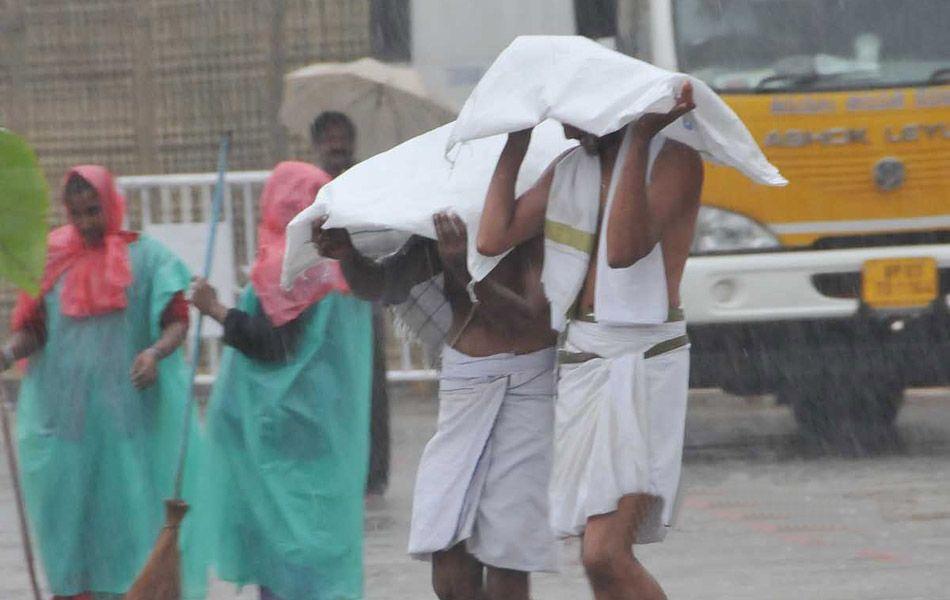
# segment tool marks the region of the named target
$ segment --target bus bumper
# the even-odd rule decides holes
[[[796,251],[700,257],[689,259],[681,288],[693,346],[692,385],[699,387],[722,387],[731,392],[750,394],[776,391],[786,381],[845,374],[885,373],[907,386],[950,385],[950,245],[929,245],[814,251]],[[939,268],[940,282],[938,298],[927,306],[882,311],[869,308],[861,300],[861,270],[868,259],[933,258]]]

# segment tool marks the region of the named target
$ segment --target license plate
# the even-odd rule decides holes
[[[938,297],[939,277],[936,261],[932,258],[903,258],[901,259],[888,259],[870,260],[864,263],[862,282],[862,298],[867,305],[877,308],[898,308],[924,306],[934,301]]]

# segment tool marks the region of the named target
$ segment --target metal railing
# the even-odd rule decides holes
[[[133,230],[148,231],[160,230],[160,226],[202,224],[210,218],[211,196],[216,177],[215,173],[132,176],[120,177],[117,182],[127,201],[127,226]],[[234,296],[240,286],[246,285],[248,274],[256,252],[256,230],[259,217],[258,198],[269,171],[245,171],[227,173],[221,224],[228,235],[222,236],[229,264],[215,266],[231,271],[236,288],[229,292]],[[420,352],[415,352],[412,344],[388,324],[387,339],[397,343],[398,357],[395,365],[390,364],[387,374],[388,381],[430,381],[437,378],[436,371],[424,367]],[[216,335],[211,341],[208,357],[208,369],[199,376],[199,383],[209,384],[217,374],[220,348]],[[203,253],[203,248],[196,248],[196,255]]]

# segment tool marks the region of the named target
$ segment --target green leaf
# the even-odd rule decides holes
[[[8,280],[30,294],[37,294],[45,263],[47,227],[48,197],[46,182],[33,151],[24,140],[6,129],[0,128],[0,277]]]

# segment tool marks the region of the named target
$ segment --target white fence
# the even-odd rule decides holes
[[[210,217],[212,192],[216,179],[215,173],[119,177],[118,184],[127,199],[127,224],[129,228],[146,232],[162,241],[183,258],[193,272],[199,272],[204,257],[208,221]],[[259,216],[258,197],[269,171],[232,172],[227,174],[223,208],[215,251],[215,264],[211,280],[227,303],[233,304],[242,286],[246,284],[248,273],[256,252],[256,230]],[[390,364],[387,376],[390,381],[428,381],[436,378],[436,372],[423,367],[420,353],[406,340],[399,337],[390,326],[387,339],[397,341],[399,350],[398,365]],[[212,381],[216,374],[220,355],[220,327],[206,327],[209,351],[208,358],[209,370],[199,376],[204,384]]]

